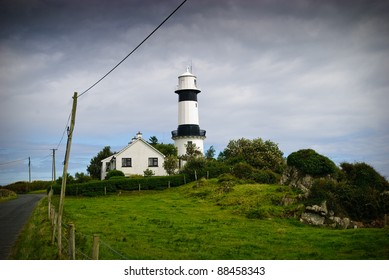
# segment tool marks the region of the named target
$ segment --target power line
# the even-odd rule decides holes
[[[165,23],[175,12],[181,8],[181,6],[188,0],[184,0],[168,17],[166,17],[164,21],[163,21],[140,43],[125,57],[109,71],[102,77],[100,79],[87,89],[85,91],[78,95],[78,97],[80,97],[86,93],[94,87],[110,74],[112,72],[121,64],[131,55],[145,42]]]
[[[71,112],[68,117],[68,119],[63,132],[62,135],[62,136],[59,143],[58,144],[56,148],[58,151],[59,146],[60,146],[62,141],[63,141],[64,136],[67,131],[68,126],[70,121],[71,116]]]
[[[109,75],[130,56],[137,50],[166,22],[184,5],[187,0],[184,0],[181,4],[166,17],[148,36],[142,41],[127,55],[109,71],[96,82],[76,97],[80,97],[85,94],[93,88]],[[70,113],[64,129],[60,140],[56,148],[54,149],[58,150],[58,149],[61,144],[68,129],[70,121],[71,115],[71,113]],[[23,159],[11,161],[10,162],[0,163],[0,166],[6,165],[23,161],[31,159],[29,157]],[[42,161],[52,155],[49,155],[40,160]],[[29,165],[32,163],[29,161]]]
[[[24,161],[30,159],[28,158],[23,158],[25,159],[21,159],[8,162],[2,163],[0,163],[0,166],[5,165],[6,165],[18,162]]]

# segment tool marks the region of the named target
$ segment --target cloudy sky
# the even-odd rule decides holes
[[[202,91],[199,96],[200,128],[207,130],[206,149],[213,145],[218,152],[223,150],[230,140],[243,137],[251,139],[259,137],[277,143],[285,156],[302,148],[312,148],[336,162],[365,162],[372,165],[384,176],[389,176],[389,1],[239,0],[189,0],[146,43],[97,86],[79,98],[69,170],[71,174],[85,172],[90,160],[106,145],[117,151],[124,147],[139,130],[145,138],[156,135],[160,142],[172,143],[170,131],[177,128],[177,96],[174,92],[178,77],[190,63]],[[0,8],[0,185],[19,180],[28,180],[28,156],[31,160],[32,180],[51,179],[51,149],[57,148],[57,176],[61,174],[67,136],[61,140],[70,113],[73,93],[84,91],[118,63],[180,4],[183,0],[86,0],[1,0]]]

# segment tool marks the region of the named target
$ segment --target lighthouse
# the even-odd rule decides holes
[[[178,151],[178,156],[186,155],[186,148],[188,144],[195,144],[198,149],[204,154],[204,147],[203,142],[206,137],[206,131],[200,129],[199,123],[198,104],[197,95],[201,92],[197,85],[196,76],[191,73],[189,67],[188,67],[185,73],[184,73],[178,77],[178,84],[175,93],[178,94],[178,126],[177,130],[172,131],[172,138],[174,141]]]

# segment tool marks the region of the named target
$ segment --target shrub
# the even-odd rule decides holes
[[[250,179],[252,178],[252,174],[255,172],[255,168],[253,167],[249,164],[242,162],[235,164],[232,169],[232,174],[238,178],[241,179]]]
[[[123,177],[125,176],[123,172],[119,170],[112,170],[108,172],[105,178],[106,180],[112,178],[110,177],[114,177],[115,175],[115,177],[119,176]]]
[[[207,174],[209,178],[216,178],[225,173],[227,173],[229,172],[231,168],[223,162],[211,159],[212,160],[206,160],[206,162],[204,168],[205,173]]]
[[[229,181],[238,182],[238,179],[233,175],[229,173],[223,173],[225,174],[221,174],[218,178],[218,182],[224,182]]]
[[[344,173],[345,177],[349,184],[362,188],[366,188],[370,187],[378,190],[382,192],[388,190],[389,190],[389,184],[387,180],[377,172],[374,168],[367,164],[362,162],[363,163],[357,163],[353,164],[347,163],[341,163],[340,167]]]
[[[156,173],[152,170],[148,168],[149,169],[144,170],[144,177],[148,177],[156,175],[154,174]]]
[[[66,195],[83,196],[100,196],[106,193],[113,193],[119,190],[125,190],[129,191],[134,190],[138,190],[140,185],[142,190],[160,190],[168,188],[170,183],[170,187],[176,187],[184,184],[184,175],[176,175],[174,176],[155,176],[151,177],[131,178],[120,178],[112,179],[112,176],[110,180],[87,182],[89,183],[68,185],[66,188]],[[54,194],[60,194],[61,186],[56,184],[53,188]]]
[[[255,168],[260,169],[269,169],[273,171],[281,174],[284,168],[284,163],[283,152],[279,149],[277,144],[269,140],[264,141],[260,137],[252,140],[242,138],[237,140],[231,140],[228,144],[225,150],[219,156],[220,159],[226,162],[231,165],[234,165],[241,162],[245,162]]]
[[[309,194],[308,200],[306,204],[310,204],[311,205],[315,204],[320,205],[323,201],[327,201],[327,205],[328,209],[333,211],[339,214],[344,214],[344,211],[341,205],[342,204],[339,200],[337,196],[337,192],[340,185],[336,181],[329,179],[321,178],[314,181]]]
[[[29,191],[43,190],[47,189],[52,183],[51,181],[36,181],[30,182],[20,181],[8,185],[4,187],[18,194],[21,194],[31,192]]]
[[[206,176],[205,165],[206,167],[206,162],[205,158],[201,157],[191,157],[185,164],[181,171],[180,172],[181,174],[185,174],[189,179],[194,180],[195,180],[195,173],[197,176],[197,178],[205,177]]]
[[[332,174],[336,173],[337,169],[336,165],[328,158],[315,152],[314,150],[310,149],[305,149],[295,152],[291,153],[287,158],[287,165],[292,166],[296,168],[300,171],[306,174],[314,176],[323,176]]]
[[[280,175],[276,173],[271,170],[262,170],[253,168],[252,166],[246,163],[239,163],[234,166],[232,170],[232,174],[236,176],[238,178],[247,180],[251,180],[257,183],[268,184],[274,184],[278,182],[280,178]]]
[[[313,184],[306,204],[319,204],[326,199],[328,209],[333,211],[338,215],[345,215],[356,221],[371,222],[377,219],[382,219],[384,215],[389,209],[389,201],[388,197],[384,191],[388,189],[388,182],[370,166],[364,163],[348,164],[350,163],[342,163],[341,166],[343,174],[341,182],[330,179],[316,179]]]
[[[251,177],[255,182],[265,184],[274,184],[278,183],[280,179],[280,175],[270,170],[256,170],[252,173]]]
[[[16,198],[17,196],[17,194],[13,191],[0,187],[0,200],[3,199],[12,198]]]

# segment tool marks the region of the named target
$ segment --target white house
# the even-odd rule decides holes
[[[144,171],[148,169],[152,170],[156,176],[165,176],[167,174],[163,166],[165,156],[163,154],[148,143],[142,138],[142,135],[139,131],[137,134],[128,145],[119,152],[102,160],[101,179],[103,180],[110,170],[121,170],[126,176],[133,175],[144,175]]]

